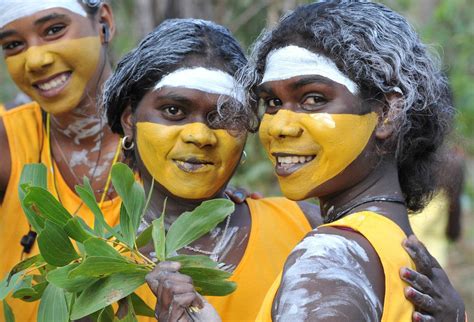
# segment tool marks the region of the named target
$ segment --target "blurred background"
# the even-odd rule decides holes
[[[429,223],[422,221],[418,224],[422,227],[439,226],[438,232],[422,232],[431,236],[433,241],[426,241],[431,250],[438,255],[451,280],[465,301],[467,312],[471,319],[474,317],[474,17],[474,0],[386,0],[381,2],[404,14],[414,26],[423,39],[442,60],[452,87],[457,114],[455,129],[449,140],[446,150],[446,166],[440,170],[444,191],[435,200],[425,215],[435,219]],[[312,2],[301,0],[109,0],[113,7],[119,32],[110,47],[110,54],[113,62],[117,61],[122,55],[134,47],[143,36],[166,18],[189,17],[208,19],[226,26],[234,33],[246,50],[263,29],[277,22],[281,14],[301,4]],[[267,160],[255,136],[251,136],[246,147],[248,158],[240,167],[232,183],[235,186],[247,188],[251,191],[258,191],[267,196],[280,195],[271,165]],[[10,102],[16,98],[19,93],[9,78],[2,59],[0,63],[0,103]]]

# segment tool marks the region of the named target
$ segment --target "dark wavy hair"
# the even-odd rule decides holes
[[[209,21],[194,19],[171,19],[163,22],[143,39],[137,47],[123,57],[119,62],[116,70],[110,79],[106,82],[102,97],[102,103],[107,115],[108,122],[113,132],[123,135],[123,130],[120,120],[123,112],[127,106],[131,106],[132,112],[136,109],[138,104],[146,93],[153,88],[162,77],[182,67],[198,64],[200,66],[211,68],[216,68],[233,75],[248,62],[238,42],[226,28]],[[256,117],[251,108],[232,100],[219,99],[217,111],[212,119],[213,125],[234,130],[253,130],[256,126]]]
[[[435,172],[437,152],[450,128],[454,112],[452,105],[451,92],[444,74],[440,69],[439,59],[430,53],[427,47],[420,40],[417,34],[404,17],[381,4],[364,1],[323,1],[299,7],[284,17],[274,29],[263,32],[255,43],[247,66],[240,74],[239,78],[249,91],[249,104],[255,104],[257,97],[255,90],[262,78],[265,68],[266,58],[270,51],[287,45],[294,44],[325,55],[333,60],[340,70],[359,85],[361,98],[368,102],[382,102],[385,107],[385,114],[391,118],[395,125],[395,131],[390,139],[378,143],[381,154],[390,154],[395,156],[399,173],[399,179],[408,209],[414,212],[421,210],[431,198],[436,186],[436,176]],[[402,97],[394,102],[387,99],[387,95],[395,92],[402,93]]]

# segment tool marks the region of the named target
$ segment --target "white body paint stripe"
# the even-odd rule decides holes
[[[201,67],[194,68],[185,68],[179,69],[165,76],[155,85],[154,89],[157,90],[165,86],[174,87],[180,87],[198,90],[212,94],[226,95],[231,97],[243,104],[244,100],[244,92],[242,87],[238,85],[235,79],[229,74],[219,70],[212,70]]]
[[[6,25],[16,20],[36,13],[40,11],[55,8],[63,8],[85,17],[88,15],[78,0],[2,0],[0,6],[0,28],[2,28]]]
[[[268,55],[266,61],[266,66],[263,78],[261,83],[279,80],[285,80],[296,76],[309,75],[319,75],[330,79],[345,86],[354,95],[358,94],[359,90],[357,84],[350,79],[338,69],[334,62],[328,58],[322,55],[314,53],[304,48],[292,45],[271,51]]]

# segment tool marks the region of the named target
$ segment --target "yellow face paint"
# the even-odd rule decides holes
[[[261,141],[273,164],[277,166],[293,166],[296,171],[277,176],[283,193],[287,197],[294,200],[300,200],[310,197],[310,193],[317,187],[333,178],[345,169],[361,154],[368,142],[377,124],[378,116],[374,112],[363,115],[317,113],[313,114],[297,113],[286,110],[280,110],[275,115],[265,114],[260,127],[259,134]],[[273,153],[284,154],[277,160]]]
[[[202,123],[191,123],[183,125],[176,125],[170,126],[146,122],[137,122],[137,143],[139,155],[145,166],[154,179],[174,195],[186,199],[203,199],[212,197],[225,185],[235,170],[245,143],[245,136],[234,137],[225,130],[220,129],[216,130],[211,129]]]
[[[72,110],[79,104],[85,93],[86,87],[96,71],[100,57],[101,47],[100,39],[96,36],[55,42],[47,45],[30,47],[24,52],[6,58],[7,67],[14,81],[20,89],[34,100],[38,102],[45,111],[55,114],[66,112]]]

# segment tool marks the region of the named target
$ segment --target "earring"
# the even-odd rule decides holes
[[[245,150],[242,152],[242,156],[240,162],[241,165],[245,163],[247,160],[247,154]]]
[[[128,136],[124,136],[121,140],[121,145],[123,150],[128,151],[133,149],[135,145],[135,144],[132,139]]]

